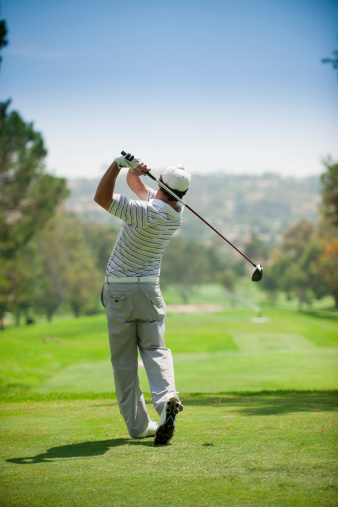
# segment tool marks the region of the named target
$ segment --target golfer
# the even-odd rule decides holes
[[[154,445],[166,445],[174,434],[177,414],[183,409],[175,385],[173,363],[171,352],[164,344],[166,308],[160,289],[159,282],[161,260],[165,249],[174,233],[181,225],[183,206],[167,192],[159,186],[157,191],[152,190],[141,179],[150,169],[144,164],[129,154],[116,158],[101,179],[94,198],[95,202],[109,212],[123,221],[122,225],[107,265],[104,285],[102,291],[101,300],[106,311],[111,355],[118,405],[132,439],[155,437]],[[190,173],[182,164],[165,169],[160,180],[181,199],[187,192],[191,178]],[[159,415],[159,422],[151,421],[148,415],[138,376],[138,349],[148,377],[154,407]],[[127,183],[140,200],[132,200],[114,192],[116,179],[122,167],[128,168]]]

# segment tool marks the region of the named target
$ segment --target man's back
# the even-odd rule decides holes
[[[160,200],[155,198],[156,192],[150,189],[146,201],[135,201],[116,194],[108,212],[122,219],[123,223],[108,262],[105,276],[116,277],[130,276],[135,277],[150,276],[159,276],[162,257],[165,249],[174,233],[181,224],[182,220],[183,207],[178,203],[179,211],[175,211],[172,207]]]

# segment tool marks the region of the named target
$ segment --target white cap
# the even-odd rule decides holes
[[[173,190],[177,190],[181,192],[187,190],[189,186],[191,179],[191,175],[189,170],[184,166],[179,164],[167,168],[163,173],[162,176],[163,183],[169,187]]]

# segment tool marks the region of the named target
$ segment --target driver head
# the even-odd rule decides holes
[[[263,276],[263,266],[260,264],[259,264],[253,269],[252,274],[252,281],[257,282],[261,280]]]

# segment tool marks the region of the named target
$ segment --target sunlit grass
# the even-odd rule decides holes
[[[277,393],[249,395],[183,395],[184,411],[178,416],[176,433],[169,447],[154,448],[152,439],[130,441],[115,400],[101,396],[66,400],[47,395],[46,401],[20,401],[0,404],[1,426],[0,441],[2,473],[1,478],[1,501],[2,505],[71,506],[152,505],[213,506],[236,505],[244,502],[254,506],[271,505],[293,505],[302,506],[335,505],[335,472],[336,454],[335,411],[337,398],[334,393],[323,392]],[[156,416],[148,399],[148,410],[151,417]]]
[[[337,386],[338,343],[337,322],[335,316],[318,318],[312,315],[266,308],[263,320],[254,320],[251,310],[240,308],[215,314],[189,314],[167,313],[166,344],[172,351],[174,357],[176,382],[179,390],[187,392],[220,392],[237,390],[286,389],[331,389]],[[105,314],[76,319],[70,318],[56,320],[52,323],[42,322],[29,326],[8,329],[0,333],[1,353],[0,379],[3,391],[18,392],[23,390],[54,391],[109,391],[114,389],[109,350]],[[145,392],[149,391],[145,370],[140,368],[141,383]]]

